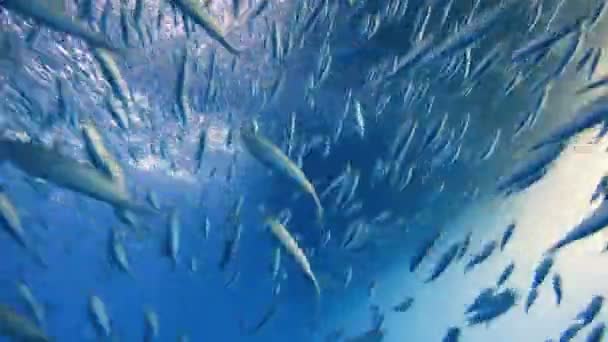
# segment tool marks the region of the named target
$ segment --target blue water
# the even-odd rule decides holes
[[[199,28],[187,39],[181,12],[162,6],[162,25],[157,27],[158,1],[145,1],[143,20],[151,31],[151,41],[140,42],[134,27],[128,29],[129,42],[122,31],[119,0],[108,0],[114,5],[105,34],[113,44],[129,48],[115,58],[133,99],[130,129],[121,131],[106,107],[109,88],[85,41],[51,29],[1,4],[2,39],[12,39],[0,61],[0,131],[3,139],[27,138],[83,162],[88,162],[79,125],[85,120],[93,121],[125,172],[129,191],[140,204],[152,190],[162,206],[159,214],[138,216],[134,227],[124,224],[109,205],[31,177],[7,161],[0,166],[0,184],[19,213],[28,238],[49,266],[42,269],[4,230],[0,232],[0,303],[33,321],[34,317],[15,286],[23,280],[46,310],[43,330],[56,341],[143,341],[146,329],[144,311],[156,311],[161,326],[156,341],[176,341],[185,334],[193,341],[373,341],[355,338],[375,328],[384,334],[382,341],[441,341],[450,327],[462,328],[461,341],[555,341],[595,295],[607,296],[608,274],[603,269],[606,235],[601,231],[556,253],[555,263],[528,313],[523,310],[534,272],[547,249],[599,206],[589,201],[608,165],[605,161],[606,139],[595,140],[598,127],[590,127],[564,142],[568,145],[539,181],[510,197],[496,191],[497,181],[533,155],[528,148],[559,126],[568,123],[584,105],[606,93],[603,87],[581,95],[575,92],[588,83],[589,62],[578,72],[575,67],[589,48],[604,51],[606,27],[603,11],[593,25],[582,25],[580,37],[570,33],[547,48],[545,58],[520,64],[511,60],[513,51],[584,16],[589,22],[602,0],[487,1],[457,0],[442,24],[448,0],[409,0],[406,12],[391,17],[386,13],[391,6],[405,6],[405,0],[337,2],[310,1],[272,2],[260,16],[247,22],[233,20],[231,0],[211,0],[210,13],[218,19],[228,39],[244,50],[238,58],[231,55]],[[319,225],[311,200],[288,181],[253,158],[239,138],[239,128],[255,119],[264,135],[287,154],[291,116],[296,115],[291,160],[298,162],[320,194],[349,166],[361,174],[351,205],[360,200],[361,210],[352,215],[335,205],[335,192],[321,199],[327,214]],[[266,214],[288,210],[292,215],[286,226],[304,250],[321,285],[320,302],[296,263],[283,251],[278,279],[272,280],[273,254],[278,244],[262,221]],[[516,269],[504,286],[519,293],[514,307],[489,323],[469,327],[463,311],[484,288],[493,286],[502,270],[512,261]],[[395,162],[389,151],[401,124],[414,120],[418,126],[401,170],[413,169],[412,181],[402,190],[385,179],[373,183],[376,163]],[[470,28],[471,40],[423,61],[390,80],[395,57],[403,57],[428,38],[435,49]],[[244,200],[240,218],[243,230],[234,257],[224,270],[219,267],[226,239],[231,237],[230,212],[240,197]],[[517,228],[504,251],[495,250],[487,260],[465,274],[464,265],[490,240],[499,240],[506,226],[514,221]],[[193,115],[183,120],[176,102],[179,65],[184,46],[188,46],[190,75],[186,93]],[[452,262],[436,282],[424,283],[445,251],[472,232],[471,245],[462,259]],[[113,337],[99,337],[87,303],[93,294],[103,300],[112,323]],[[180,253],[175,267],[167,254],[168,213],[177,207],[182,228]],[[124,231],[131,273],[120,272],[110,253],[111,228]],[[360,221],[368,228],[356,249],[343,246],[347,226]],[[412,257],[439,229],[443,232],[415,272],[409,270]],[[328,46],[331,58],[330,75],[312,90],[310,83]],[[467,76],[492,49],[498,49],[497,58],[474,83]],[[207,128],[207,144],[201,169],[197,173],[195,157],[201,130]],[[498,5],[505,7],[484,32],[471,30]],[[562,276],[564,297],[559,307],[550,282],[554,274]],[[106,1],[94,1],[94,13],[87,27],[96,31]],[[581,40],[562,73],[554,74],[574,38]],[[278,311],[255,334],[248,334],[275,303]],[[574,339],[582,342],[592,328],[605,321],[605,310]],[[458,152],[452,163],[441,161],[438,146],[447,140],[451,156]],[[86,1],[68,2],[66,13],[76,20]],[[425,139],[447,114],[447,120],[437,139],[425,146]],[[272,34],[274,22],[279,30],[283,56],[277,56]],[[605,75],[605,56],[600,55],[592,81]],[[407,297],[415,298],[411,309],[402,313],[393,309]],[[509,94],[504,88],[520,72],[522,79]],[[364,128],[357,123],[355,101],[361,104]],[[460,141],[456,139],[467,116],[471,123]],[[519,132],[518,127],[536,110],[532,123]],[[210,223],[209,237],[205,240],[202,228],[207,217]],[[419,33],[428,8],[432,8],[425,31]],[[374,306],[382,314],[383,323],[374,322]],[[352,269],[352,281],[345,287],[346,270]],[[385,211],[392,214],[384,221],[374,220]],[[501,134],[495,147],[490,147],[499,129]],[[58,93],[57,82],[63,82],[63,97]],[[132,12],[135,1],[122,2]],[[541,3],[537,25],[531,25]],[[315,139],[323,142],[305,150]],[[309,17],[313,26],[302,30]],[[39,28],[38,38],[27,40]],[[343,114],[351,93],[346,119]],[[337,330],[341,338],[329,339]]]

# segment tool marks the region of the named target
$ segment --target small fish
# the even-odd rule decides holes
[[[538,53],[544,52],[567,35],[579,29],[583,21],[583,18],[579,18],[573,23],[568,24],[561,27],[557,30],[549,31],[530,41],[520,48],[515,50],[512,54],[511,58],[513,62],[519,63]]]
[[[409,268],[410,272],[414,272],[418,267],[426,256],[430,253],[430,251],[436,243],[441,236],[442,231],[438,231],[434,234],[422,244],[412,257],[410,262],[410,266]]]
[[[271,271],[272,271],[272,277],[273,281],[276,281],[278,277],[280,269],[281,261],[281,250],[280,248],[276,248],[273,253],[273,259]]]
[[[321,291],[317,280],[312,270],[308,259],[302,250],[298,245],[296,241],[285,227],[278,221],[275,218],[269,217],[265,219],[265,224],[269,226],[273,234],[290,255],[292,255],[306,276],[313,284],[318,298],[320,297]]]
[[[149,308],[144,311],[145,321],[145,333],[144,338],[145,342],[150,342],[158,339],[159,333],[159,329],[160,325],[158,316],[156,312]]]
[[[495,290],[494,288],[484,288],[478,295],[474,300],[472,304],[469,305],[465,311],[465,313],[472,313],[472,312],[481,310],[485,304],[486,303],[492,300],[493,296],[494,296]]]
[[[365,121],[362,107],[361,103],[357,100],[353,100],[354,109],[356,122],[357,124],[357,131],[359,135],[362,139],[365,137],[365,132],[366,130],[365,125]]]
[[[518,163],[508,175],[500,177],[497,187],[497,191],[507,193],[515,187],[538,175],[543,176],[548,168],[561,154],[565,147],[562,143],[553,145],[547,146],[539,151],[531,158],[520,163]]]
[[[178,8],[189,18],[194,22],[202,27],[209,35],[212,39],[216,41],[232,54],[237,56],[240,55],[241,51],[231,44],[225,37],[219,24],[211,15],[206,8],[200,6],[199,2],[195,0],[171,0],[170,2]]]
[[[470,244],[472,237],[472,232],[468,232],[467,234],[461,243],[461,248],[457,256],[456,257],[457,260],[461,260],[466,254],[470,245]]]
[[[448,250],[443,253],[440,258],[432,272],[431,276],[426,281],[426,283],[432,282],[438,278],[447,268],[456,257],[461,248],[460,243],[455,243],[450,246]]]
[[[472,257],[466,265],[465,268],[465,273],[470,271],[476,266],[482,263],[488,259],[493,253],[497,246],[496,241],[489,241],[482,247],[481,251],[477,254],[472,256]]]
[[[35,297],[30,287],[24,282],[17,282],[17,289],[20,297],[24,300],[28,307],[28,308],[35,318],[38,325],[42,327],[46,325],[46,310],[45,306],[40,303]]]
[[[538,298],[538,289],[536,288],[532,288],[528,293],[528,295],[526,299],[524,310],[525,310],[525,313],[528,313],[533,304],[535,303],[537,298]]]
[[[104,77],[109,83],[113,93],[121,102],[125,110],[130,114],[131,103],[133,102],[128,84],[122,75],[115,59],[109,50],[100,48],[96,48],[91,50],[95,58],[99,64],[101,70]]]
[[[353,269],[350,265],[346,271],[344,283],[344,288],[347,288],[351,282],[352,281],[353,273]]]
[[[149,191],[147,195],[147,198],[148,202],[154,209],[159,210],[160,210],[160,202],[158,198],[158,197],[154,191]]]
[[[314,187],[300,168],[299,168],[276,146],[260,134],[244,127],[241,130],[241,139],[245,146],[252,156],[273,171],[286,177],[294,181],[301,189],[312,197],[316,205],[317,211],[317,217],[320,222],[323,218],[323,208],[316,191]]]
[[[588,47],[585,51],[576,64],[576,65],[575,69],[577,73],[581,71],[588,63],[591,59],[595,52],[593,47]]]
[[[534,271],[534,276],[532,281],[531,288],[534,289],[538,288],[544,281],[552,268],[554,264],[554,260],[552,256],[548,255],[541,261]]]
[[[120,270],[127,273],[130,273],[130,266],[128,257],[126,249],[122,241],[122,237],[118,230],[112,229],[110,235],[110,245],[111,253],[113,261],[117,264]]]
[[[581,330],[586,326],[577,322],[572,324],[569,327],[561,333],[559,341],[562,342],[568,342],[572,340],[573,338],[577,336],[580,331]]]
[[[118,161],[107,148],[102,136],[92,121],[86,121],[81,124],[82,128],[82,132],[86,150],[90,160],[96,168],[104,172],[107,176],[111,178],[120,186],[126,189],[126,183],[124,173]]]
[[[392,307],[393,311],[403,313],[409,310],[413,304],[414,302],[414,298],[412,297],[406,297],[403,301]]]
[[[554,274],[552,281],[552,286],[555,294],[556,304],[558,307],[561,303],[562,299],[562,279],[560,275],[558,274]]]
[[[21,219],[17,209],[4,191],[4,187],[0,187],[0,223],[6,230],[9,234],[22,248],[27,249],[29,248],[28,242],[26,238],[26,234],[21,222]]]
[[[171,258],[173,263],[174,268],[177,267],[179,260],[180,240],[181,226],[178,212],[175,207],[170,213],[169,222],[168,232],[167,247],[168,254]]]
[[[183,54],[181,62],[178,70],[177,83],[177,104],[182,115],[182,123],[185,127],[189,119],[193,118],[193,115],[189,101],[188,92],[188,88],[190,80],[190,70],[188,67],[188,49],[186,46],[183,50]]]
[[[209,238],[210,228],[211,230],[211,225],[210,221],[208,217],[205,217],[204,222],[202,226],[203,237],[205,240]]]
[[[248,335],[253,335],[259,332],[274,316],[278,310],[278,303],[275,299],[271,304],[267,310],[258,322],[249,329],[245,328],[244,324],[245,323],[241,322],[241,330]]]
[[[499,128],[496,132],[490,143],[479,157],[479,160],[482,161],[488,160],[494,153],[500,141],[501,134],[502,130]]]
[[[553,245],[548,251],[548,253],[552,253],[572,243],[595,234],[605,228],[608,224],[608,200],[601,203],[599,207],[595,209],[593,213],[572,229],[560,240]]]
[[[502,252],[507,244],[508,244],[512,237],[516,227],[515,223],[510,223],[507,227],[503,233],[502,238],[500,244],[500,249]]]
[[[496,286],[497,288],[500,287],[509,279],[513,272],[515,268],[515,266],[514,262],[512,262],[508,265],[507,265],[500,275],[497,281]]]
[[[582,311],[577,314],[576,319],[578,321],[583,325],[587,325],[593,322],[593,321],[601,310],[604,302],[604,297],[600,295],[595,295],[587,306]]]
[[[514,307],[518,299],[518,295],[515,290],[510,288],[496,293],[491,293],[491,295],[485,299],[485,301],[481,307],[471,313],[470,317],[467,317],[469,327],[470,326],[485,323],[487,324],[491,321],[504,314]]]
[[[106,310],[104,302],[98,297],[94,295],[89,298],[89,308],[91,317],[98,332],[101,336],[107,338],[112,335],[112,331],[111,322]]]
[[[590,64],[589,70],[587,76],[587,80],[590,81],[593,77],[594,76],[600,61],[603,53],[603,49],[600,47],[601,48],[596,48],[595,53],[592,58]]]

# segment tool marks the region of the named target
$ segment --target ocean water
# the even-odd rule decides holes
[[[605,57],[605,0],[367,0],[232,0],[0,0],[0,341],[419,341],[602,341],[589,336],[606,322],[606,311],[599,304],[596,316],[587,308],[593,299],[607,296],[605,213],[606,138]],[[552,252],[551,247],[593,216],[598,228]],[[298,247],[293,249],[269,227],[267,218],[276,218]],[[472,314],[464,311],[488,287],[491,298]],[[515,268],[502,285],[495,284],[509,263]],[[563,333],[572,325],[581,328],[571,340]],[[103,301],[103,313],[92,309],[92,297]],[[155,333],[147,320],[152,312],[159,324]],[[307,184],[320,196],[321,215]],[[553,262],[544,275],[539,266],[549,257]],[[90,132],[98,132],[101,138],[91,145]],[[507,241],[504,232],[511,223],[515,227]],[[448,329],[460,332],[449,340]]]

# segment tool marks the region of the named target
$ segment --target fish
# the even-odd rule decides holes
[[[105,144],[102,136],[92,121],[86,121],[81,124],[83,136],[87,153],[94,166],[105,173],[110,178],[114,180],[117,184],[119,186],[126,189],[126,183],[124,173],[121,166],[116,159],[107,148]]]
[[[553,253],[560,249],[565,247],[577,241],[591,236],[605,228],[608,224],[608,202],[604,201],[593,211],[591,215],[585,218],[577,225],[573,228],[561,239],[555,243],[548,249],[547,253]]]
[[[500,26],[497,22],[504,19],[505,15],[504,12],[512,6],[516,1],[510,0],[506,0],[479,15],[476,20],[470,22],[453,34],[449,35],[444,41],[436,46],[427,53],[422,62],[427,63],[442,59],[455,54],[455,53],[465,49],[470,46],[489,33],[493,29]]]
[[[515,263],[511,261],[505,268],[499,276],[496,285],[497,288],[502,286],[511,276],[515,268]]]
[[[11,201],[6,192],[4,186],[0,185],[0,226],[3,226],[7,232],[18,245],[25,251],[32,256],[38,265],[44,268],[48,267],[46,262],[28,239],[19,214],[18,210]]]
[[[185,127],[188,121],[193,117],[192,111],[189,103],[188,92],[188,88],[190,80],[190,75],[188,65],[188,50],[186,46],[183,51],[182,59],[178,70],[177,87],[177,102],[180,111],[182,115],[182,122]]]
[[[173,268],[177,267],[179,260],[180,241],[181,227],[178,210],[175,208],[170,212],[168,231],[167,248],[168,254],[171,258],[173,263]]]
[[[538,289],[536,288],[532,288],[528,293],[528,295],[526,299],[524,310],[525,310],[525,313],[528,313],[533,304],[535,303],[538,297]]]
[[[593,47],[588,47],[585,51],[576,64],[575,69],[577,73],[581,71],[588,63],[591,59],[594,54],[595,51]]]
[[[585,326],[585,325],[578,323],[573,323],[565,330],[561,333],[559,341],[562,342],[568,342],[572,340]]]
[[[590,65],[587,76],[587,80],[590,81],[593,77],[601,59],[603,52],[602,48],[596,48],[595,53],[592,58],[590,64]]]
[[[319,284],[313,272],[310,264],[306,256],[303,251],[284,225],[283,225],[276,219],[272,217],[267,217],[265,220],[265,225],[269,226],[272,233],[282,246],[294,259],[304,273],[307,279],[313,284],[317,298],[320,298],[321,290]]]
[[[508,175],[500,177],[496,188],[498,192],[504,192],[508,194],[512,188],[517,186],[533,178],[537,175],[543,176],[550,165],[554,161],[560,156],[565,147],[565,144],[552,144],[554,145],[547,146],[536,152],[532,158],[519,163],[512,169]]]
[[[552,285],[555,295],[556,305],[558,306],[561,304],[563,291],[562,293],[562,279],[560,275],[555,273],[552,279]]]
[[[456,257],[456,260],[460,260],[461,259],[465,256],[467,251],[468,251],[472,237],[472,232],[468,232],[465,237],[461,243],[461,248]]]
[[[98,63],[104,77],[109,83],[113,93],[121,102],[125,110],[130,114],[131,103],[133,102],[128,84],[122,75],[115,59],[109,50],[100,48],[93,48],[91,51]]]
[[[241,55],[241,51],[228,41],[225,37],[219,24],[211,15],[206,8],[202,7],[197,0],[170,0],[171,3],[178,8],[189,18],[195,23],[202,27],[212,39],[219,43],[220,45],[233,55],[237,56]]]
[[[144,342],[150,342],[158,339],[160,325],[158,316],[156,312],[149,308],[144,310],[145,324],[145,329]]]
[[[585,18],[578,18],[572,23],[570,23],[561,27],[557,30],[548,31],[536,38],[528,42],[523,46],[517,49],[512,53],[511,58],[512,62],[520,63],[535,54],[544,52],[567,35],[579,29]]]
[[[122,106],[122,102],[121,102],[113,97],[113,94],[109,93],[108,94],[105,99],[105,104],[113,119],[117,126],[124,130],[128,130],[130,126],[130,122],[128,114]]]
[[[531,286],[531,289],[535,289],[539,287],[544,281],[552,268],[554,264],[554,259],[552,255],[546,255],[543,259],[534,270],[534,275]]]
[[[496,241],[490,241],[483,245],[481,251],[477,254],[472,256],[472,257],[469,261],[465,266],[465,273],[470,271],[476,266],[482,263],[488,259],[493,253],[497,246]]]
[[[491,292],[485,299],[477,309],[471,312],[469,317],[467,317],[468,325],[472,326],[484,323],[488,324],[491,321],[504,314],[514,307],[518,299],[518,293],[513,289],[508,288],[500,292],[495,293]]]
[[[274,282],[278,279],[281,263],[281,250],[280,248],[276,248],[273,253],[273,260],[271,270],[272,278]]]
[[[99,297],[92,295],[89,299],[89,309],[91,317],[98,332],[101,336],[107,338],[112,335],[112,328],[110,319],[107,313],[105,305]]]
[[[447,268],[456,257],[461,247],[459,243],[453,243],[448,249],[448,250],[443,253],[440,258],[432,272],[431,276],[426,280],[426,284],[427,283],[431,282],[437,279]]]
[[[406,312],[411,308],[414,303],[414,298],[412,297],[406,297],[406,298],[392,308],[394,310],[393,311],[402,313]]]
[[[493,297],[496,290],[493,288],[484,288],[478,295],[470,305],[466,308],[465,313],[467,314],[476,311],[480,310],[487,302],[491,301]]]
[[[27,250],[29,248],[29,244],[26,238],[26,234],[22,224],[20,216],[17,209],[7,195],[3,187],[0,190],[0,222],[12,238],[23,248]]]
[[[207,127],[203,127],[199,136],[199,140],[197,149],[195,157],[196,163],[196,169],[198,173],[202,167],[203,157],[206,149],[207,139]]]
[[[503,251],[507,244],[508,244],[512,237],[516,227],[515,223],[510,223],[507,227],[503,233],[500,244],[500,250]]]
[[[37,326],[45,326],[46,322],[46,310],[45,306],[40,303],[36,298],[33,293],[30,287],[24,281],[19,281],[17,284],[17,289],[20,297],[24,300],[27,305],[29,310],[33,315],[36,320]]]
[[[121,235],[117,229],[112,229],[110,235],[110,248],[112,259],[117,265],[120,270],[127,273],[130,273],[130,266],[128,257],[125,246],[123,244]]]
[[[145,214],[155,214],[155,210],[136,203],[132,200],[130,194],[103,173],[93,167],[61,154],[56,151],[35,143],[4,139],[0,139],[0,162],[8,161],[28,175],[34,178],[39,178],[64,188],[123,209]]]
[[[38,327],[28,319],[20,315],[11,308],[3,304],[0,304],[0,336],[5,336],[15,341],[32,342],[49,342],[52,340]]]
[[[245,327],[243,322],[241,322],[241,331],[248,335],[253,335],[259,332],[274,316],[278,310],[278,303],[275,299],[271,304],[267,310],[258,322],[249,329]]]
[[[249,152],[254,158],[278,174],[282,175],[296,183],[303,191],[311,196],[315,203],[317,210],[317,218],[320,223],[323,219],[324,213],[323,207],[315,189],[302,170],[295,165],[281,150],[266,138],[259,133],[255,132],[248,128],[243,127],[240,132],[242,141]]]
[[[410,272],[414,272],[418,267],[426,256],[427,256],[438,240],[441,237],[442,231],[438,231],[434,234],[422,244],[412,257],[410,261],[410,265],[409,270]]]
[[[577,314],[576,319],[578,322],[584,325],[587,325],[593,322],[593,321],[597,316],[601,310],[604,302],[604,297],[600,295],[594,295],[588,305],[580,312]]]
[[[205,217],[203,223],[202,227],[203,237],[205,240],[209,238],[209,235],[211,227],[211,223],[208,217]]]
[[[496,63],[499,58],[500,53],[503,45],[498,44],[489,51],[476,65],[470,73],[468,77],[470,81],[475,81],[479,79],[483,75]]]
[[[494,153],[500,141],[501,134],[502,130],[498,129],[495,134],[490,143],[480,156],[479,159],[480,161],[484,161],[489,159]]]
[[[608,96],[602,96],[593,100],[593,102],[585,106],[579,110],[577,112],[571,120],[557,127],[543,139],[532,147],[532,151],[547,145],[561,142],[572,137],[577,134],[585,130],[593,127],[604,121],[608,112]]]
[[[349,266],[346,271],[345,274],[344,284],[344,288],[347,288],[350,284],[352,280],[353,274],[353,270],[352,266]]]
[[[66,33],[82,39],[92,46],[107,49],[114,52],[121,52],[121,49],[113,45],[109,39],[101,34],[90,30],[84,25],[53,7],[53,1],[41,0],[30,0],[26,1],[18,0],[4,0],[1,5],[10,10],[14,11],[27,18],[30,18],[54,30]]]

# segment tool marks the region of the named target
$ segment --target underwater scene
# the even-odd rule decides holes
[[[608,0],[0,0],[0,342],[172,341],[255,342],[488,342],[607,341],[608,251],[608,53]]]

